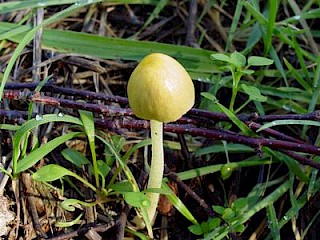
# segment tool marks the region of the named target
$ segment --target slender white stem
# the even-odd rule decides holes
[[[151,120],[150,123],[151,130],[152,148],[152,158],[150,171],[149,175],[148,188],[161,188],[162,178],[163,178],[164,164],[163,141],[163,123],[155,120]],[[159,199],[159,193],[148,193],[151,205],[147,210],[150,222],[153,223],[155,219],[155,214]]]

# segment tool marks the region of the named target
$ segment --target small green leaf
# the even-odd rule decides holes
[[[200,224],[194,224],[196,225],[192,225],[188,227],[188,230],[192,233],[196,235],[202,235],[203,233],[203,232],[202,228]]]
[[[60,179],[65,176],[72,176],[76,175],[76,174],[69,170],[59,165],[55,164],[50,164],[43,167],[33,174],[32,173],[32,177],[34,180],[46,182],[54,181]]]
[[[235,51],[236,52],[233,52],[230,56],[233,64],[239,69],[240,69],[246,65],[246,59],[244,55],[239,52]]]
[[[230,63],[232,63],[232,61],[230,57],[225,54],[218,53],[216,54],[211,54],[210,57],[211,59],[225,62]]]
[[[212,94],[208,92],[201,92],[201,95],[206,98],[214,102],[218,101],[217,100],[217,98]]]
[[[230,208],[226,208],[221,217],[225,220],[227,221],[233,219],[235,216],[235,212]]]
[[[113,184],[109,187],[115,191],[115,192],[120,193],[132,192],[133,190],[132,184],[129,181],[125,180],[124,181],[118,182],[114,184]]]
[[[211,231],[219,226],[221,222],[221,219],[216,217],[214,218],[210,218],[208,221],[209,230]]]
[[[238,71],[245,75],[252,75],[255,71],[250,69],[246,69],[244,70],[240,70]]]
[[[256,56],[252,56],[248,58],[248,66],[265,66],[273,64],[274,61],[270,59],[263,57]]]
[[[237,211],[240,210],[240,211],[244,209],[248,206],[248,199],[246,198],[238,198],[234,203],[233,201],[232,208]]]
[[[90,164],[90,161],[81,153],[75,150],[70,148],[65,148],[61,153],[66,160],[67,160],[79,168],[86,164]]]
[[[245,228],[246,227],[242,224],[232,227],[233,232],[240,233],[244,232]]]
[[[111,169],[107,164],[105,161],[99,160],[97,162],[99,174],[104,178],[107,176]]]
[[[215,212],[221,215],[223,214],[226,208],[218,205],[213,205],[215,206],[212,206],[214,212]]]
[[[261,95],[260,90],[257,88],[253,86],[248,86],[245,84],[241,84],[241,86],[244,92],[248,95],[250,99],[256,101],[261,102],[265,102],[267,101],[267,97]]]
[[[123,194],[124,196],[124,200],[130,205],[134,207],[146,208],[150,206],[150,201],[148,197],[144,193],[140,192],[128,192]]]

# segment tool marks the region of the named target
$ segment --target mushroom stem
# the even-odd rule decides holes
[[[152,155],[151,166],[149,174],[148,189],[153,188],[161,188],[162,181],[164,168],[164,163],[163,140],[163,123],[155,120],[150,120],[151,135],[152,143]],[[155,219],[155,214],[159,199],[159,193],[151,193],[151,192],[147,194],[150,200],[150,205],[147,210],[150,222],[153,223]]]

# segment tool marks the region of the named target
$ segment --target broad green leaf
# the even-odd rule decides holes
[[[232,203],[232,208],[237,211],[241,211],[240,212],[244,210],[248,205],[248,200],[249,199],[245,198],[241,197],[243,198],[239,198],[235,200],[236,201]]]
[[[228,221],[234,218],[235,216],[235,212],[230,208],[226,208],[223,213],[221,217],[225,220]]]
[[[226,208],[218,205],[213,205],[215,206],[212,206],[213,211],[221,215],[223,214]]]
[[[38,148],[34,150],[29,154],[18,162],[17,165],[16,173],[20,173],[28,169],[34,165],[49,153],[53,151],[55,148],[69,140],[73,138],[81,135],[82,133],[77,132],[73,132],[56,138],[50,141]]]
[[[132,192],[133,190],[133,188],[130,182],[126,180],[123,181],[119,182],[118,182],[114,184],[110,185],[110,188],[114,190],[115,192],[119,193]]]
[[[246,65],[246,59],[244,55],[243,56],[240,52],[234,51],[236,52],[233,52],[230,56],[231,59],[233,64],[239,69],[240,69]]]
[[[217,217],[213,217],[215,218],[210,218],[208,221],[209,230],[212,230],[219,226],[221,222],[221,219]]]
[[[245,84],[241,84],[241,86],[244,92],[248,95],[251,100],[261,102],[265,102],[267,101],[267,97],[261,95],[260,91],[257,87],[253,86],[248,86]]]
[[[97,162],[98,168],[99,173],[102,178],[106,178],[106,177],[109,173],[111,169],[106,162],[102,160],[98,160]]]
[[[65,159],[72,163],[79,168],[86,164],[90,164],[90,161],[81,153],[74,149],[68,148],[67,148],[63,150],[62,151],[61,153]]]
[[[274,61],[270,59],[264,57],[256,56],[252,56],[248,58],[248,66],[265,66],[273,64]]]
[[[166,54],[176,58],[186,69],[188,71],[192,78],[200,81],[211,82],[212,74],[219,72],[217,65],[210,59],[210,54],[215,53],[208,50],[162,43],[147,41],[141,41],[100,36],[93,34],[63,30],[51,29],[43,28],[42,47],[44,49],[57,51],[61,53],[68,53],[84,55],[105,59],[120,59],[134,61],[138,61],[151,52],[157,52]],[[0,22],[0,35],[20,26],[21,25],[5,22]],[[9,40],[19,43],[28,31],[26,29],[26,32],[10,37]],[[126,52],[122,50],[126,48]]]
[[[32,174],[32,178],[37,181],[41,181],[46,182],[54,181],[60,179],[65,176],[70,176],[75,178],[80,181],[86,185],[94,191],[97,191],[97,188],[95,187],[85,179],[79,176],[75,173],[59,165],[55,164],[50,164],[43,167],[36,172]]]
[[[192,225],[188,227],[188,230],[192,233],[196,235],[200,235],[204,234],[203,231],[203,230],[200,224],[194,224],[196,225]]]
[[[241,225],[238,225],[232,228],[232,231],[236,233],[240,233],[244,232],[245,228],[246,229],[244,225],[243,224],[239,224]]]
[[[49,182],[54,181],[60,179],[65,176],[73,176],[73,178],[76,174],[73,172],[59,165],[55,164],[50,164],[41,168],[36,172],[33,175],[32,173],[32,178],[37,181]]]
[[[231,58],[225,54],[219,53],[215,53],[217,54],[211,54],[210,57],[211,59],[224,62],[230,63],[232,64],[233,62]]]
[[[128,193],[123,193],[124,199],[128,204],[134,207],[145,208],[149,207],[150,205],[150,201],[147,195],[141,192],[126,192]]]

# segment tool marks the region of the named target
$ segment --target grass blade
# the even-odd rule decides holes
[[[130,40],[117,38],[104,37],[91,34],[63,30],[43,29],[43,38],[42,40],[43,48],[64,53],[70,53],[84,55],[106,59],[120,59],[136,61],[141,60],[143,57],[151,52],[158,52],[173,56],[185,67],[193,79],[204,81],[212,81],[210,80],[214,73],[221,72],[210,58],[210,55],[216,52],[207,50],[161,43],[154,42]],[[18,26],[17,24],[7,23],[0,22],[0,35]],[[21,42],[26,33],[13,36],[9,39],[15,42]],[[74,39],[78,39],[75,43]],[[126,48],[126,52],[122,50]]]
[[[29,134],[29,131],[43,124],[51,122],[66,122],[75,124],[80,125],[82,125],[82,122],[77,118],[71,116],[65,115],[62,116],[54,114],[49,114],[36,118],[32,119],[23,124],[16,132],[13,137],[13,175],[15,175],[17,171],[17,167],[18,159],[20,155],[20,146],[22,141],[27,134]]]
[[[276,216],[276,212],[273,204],[271,204],[266,207],[266,211],[268,220],[268,227],[269,227],[274,240],[280,240],[280,229],[277,217]]]
[[[82,110],[79,110],[81,120],[83,124],[84,129],[87,136],[91,153],[92,160],[93,166],[93,170],[95,178],[97,188],[101,187],[100,186],[99,175],[99,171],[96,156],[95,134],[95,130],[93,113],[91,112],[86,111]]]
[[[268,53],[272,44],[273,35],[275,22],[276,20],[277,13],[279,1],[275,0],[273,1],[269,1],[269,13],[268,20],[266,28],[266,34],[264,44],[264,56],[267,56]]]
[[[229,50],[233,40],[234,34],[239,24],[240,17],[241,15],[244,2],[244,0],[238,0],[237,2],[236,9],[234,14],[232,23],[230,28],[229,33],[226,44],[225,51],[228,52],[228,50]]]
[[[71,139],[80,135],[82,133],[76,132],[72,133],[70,133],[56,138],[50,141],[38,148],[33,151],[25,157],[18,162],[17,165],[16,169],[15,174],[18,174],[28,169],[34,165],[54,149],[60,145]]]
[[[285,125],[303,125],[320,126],[320,122],[316,121],[308,120],[277,120],[270,122],[263,125],[256,131],[259,132],[266,129],[274,126]]]

